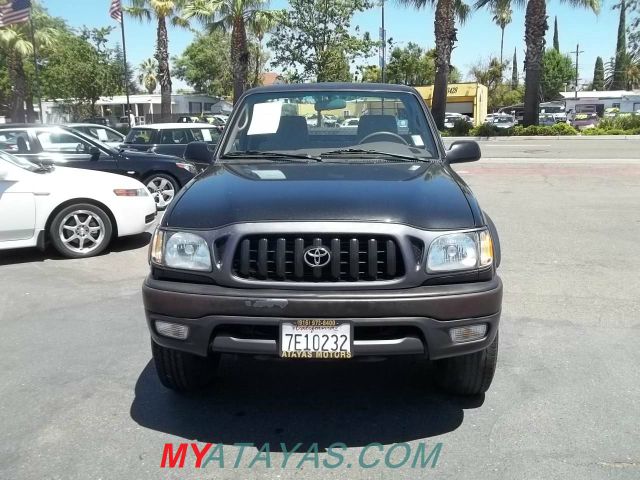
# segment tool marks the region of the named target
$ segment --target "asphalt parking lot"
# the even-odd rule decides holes
[[[498,368],[493,385],[484,397],[464,400],[440,394],[429,379],[429,365],[419,360],[330,363],[305,363],[225,358],[214,390],[182,398],[164,389],[155,378],[139,289],[146,272],[148,234],[117,242],[105,255],[85,260],[62,260],[52,251],[0,251],[0,370],[0,479],[155,479],[164,478],[233,479],[240,478],[413,479],[640,479],[640,254],[640,141],[613,140],[608,145],[572,140],[572,147],[552,138],[531,148],[547,152],[525,154],[515,139],[503,147],[482,145],[486,161],[456,166],[500,230],[503,255],[500,271],[505,287]],[[389,468],[383,463],[366,470],[358,464],[363,447],[374,442],[387,446],[404,441],[414,450],[424,441],[429,449],[443,443],[435,469]],[[190,441],[224,444],[225,468],[212,464],[199,472],[189,460],[183,469],[160,469],[164,443]],[[337,469],[315,468],[311,461],[296,469],[301,453],[285,468],[280,468],[284,453],[276,445],[301,443],[303,452],[316,443],[320,452],[336,441],[348,445],[345,464]],[[272,445],[272,465],[232,467],[241,442]],[[247,446],[249,459],[258,449]]]

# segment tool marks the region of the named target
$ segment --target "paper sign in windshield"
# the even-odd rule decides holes
[[[207,142],[211,142],[212,140],[211,132],[207,129],[201,129],[201,132],[203,137],[203,141]]]
[[[283,103],[281,102],[269,102],[263,103],[255,104],[253,108],[253,114],[250,126],[249,125],[248,135],[271,134],[276,133],[280,122],[281,114]]]

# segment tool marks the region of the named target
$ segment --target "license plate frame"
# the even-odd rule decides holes
[[[279,328],[278,343],[279,357],[287,359],[314,359],[318,360],[349,359],[353,358],[353,323],[346,320],[320,319],[300,319],[290,321],[282,322]],[[348,334],[346,342],[346,349],[342,350],[340,348],[345,346],[340,344],[340,339],[338,338],[337,350],[333,351],[313,348],[313,339],[306,341],[304,337],[314,336],[314,334],[321,335],[341,335]],[[305,348],[308,341],[311,345],[311,349],[304,348],[298,349],[291,349],[289,340],[284,337],[288,334],[293,334],[297,329],[302,336],[301,342]],[[289,341],[289,345],[285,349],[285,341]]]

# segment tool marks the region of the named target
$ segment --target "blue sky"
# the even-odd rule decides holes
[[[548,45],[552,42],[554,16],[558,16],[560,45],[562,53],[575,50],[577,42],[584,52],[580,57],[580,77],[586,81],[591,81],[596,57],[601,55],[605,62],[614,54],[618,20],[618,11],[611,10],[612,2],[605,3],[599,16],[585,10],[574,9],[556,0],[550,0],[547,6],[550,26],[547,36]],[[491,15],[486,11],[476,11],[458,30],[458,41],[451,60],[466,76],[471,66],[479,60],[499,55],[500,45],[500,29],[491,21]],[[392,0],[386,2],[385,15],[387,36],[402,44],[411,41],[426,47],[433,47],[433,8],[428,8],[418,11],[401,6]],[[110,0],[40,0],[51,14],[65,18],[71,27],[117,25],[108,15]],[[136,67],[145,59],[153,55],[155,40],[155,26],[125,18],[127,38],[127,52],[130,63]],[[521,74],[524,55],[524,8],[514,8],[513,22],[505,30],[505,57],[510,59],[516,47]],[[368,31],[377,38],[380,21],[380,7],[357,15],[352,25],[359,25],[362,31]],[[191,41],[193,34],[188,31],[171,28],[169,32],[170,55],[179,55]],[[271,8],[286,8],[287,0],[273,0]],[[119,31],[112,33],[112,41],[117,42],[120,38]],[[175,87],[179,88],[183,85],[176,80]],[[377,58],[372,58],[370,63],[377,63]],[[123,0],[123,4],[128,4],[129,0]]]

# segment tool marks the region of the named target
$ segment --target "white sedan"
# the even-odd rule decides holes
[[[153,223],[156,215],[156,204],[142,183],[134,179],[119,175],[82,169],[38,165],[0,150],[0,250],[27,247],[38,247],[43,250],[49,241],[64,257],[81,258],[96,255],[103,251],[113,238],[142,233]]]

